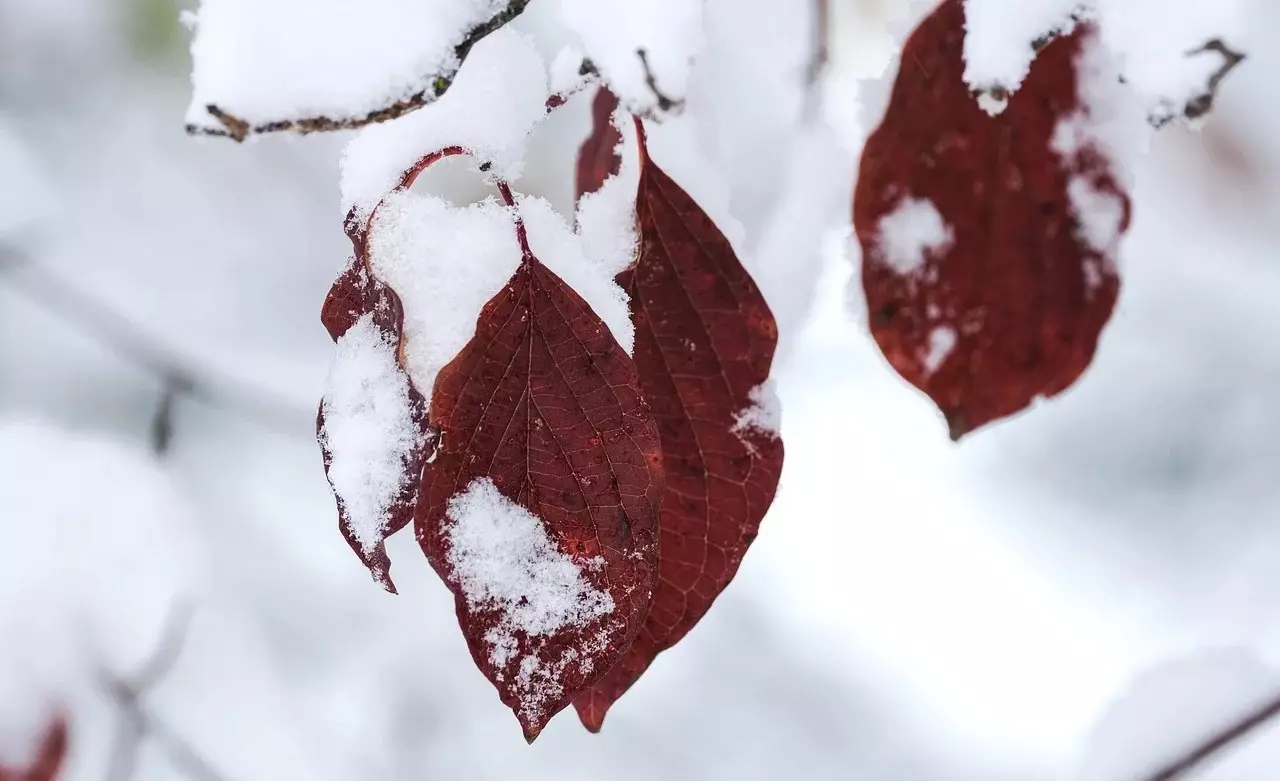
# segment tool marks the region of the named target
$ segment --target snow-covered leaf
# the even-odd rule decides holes
[[[484,307],[475,326],[475,335],[437,376],[431,401],[430,422],[440,433],[440,445],[424,473],[423,498],[416,516],[417,535],[430,561],[456,595],[458,615],[474,659],[533,740],[551,717],[620,658],[637,634],[646,615],[657,573],[657,520],[663,485],[662,456],[655,424],[642,397],[634,364],[590,305],[534,255],[522,221],[512,229],[520,235],[519,264],[508,282]]]
[[[784,458],[776,403],[769,377],[778,331],[767,303],[722,233],[689,195],[649,158],[641,141],[641,167],[636,206],[641,242],[636,262],[617,278],[630,295],[636,331],[635,359],[643,392],[650,406],[661,437],[666,484],[660,516],[659,580],[645,626],[622,660],[573,703],[584,725],[598,731],[610,706],[639,678],[659,653],[677,643],[699,621],[733,577],[773,499]]]
[[[1090,25],[1050,42],[1038,55],[1023,85],[1000,115],[990,116],[972,100],[962,78],[964,21],[962,0],[948,0],[920,24],[907,43],[886,117],[865,145],[854,201],[854,224],[863,252],[862,277],[872,333],[894,370],[930,396],[942,411],[954,438],[1027,407],[1037,396],[1051,396],[1071,386],[1088,365],[1118,295],[1117,251],[1131,214],[1122,171],[1111,157],[1113,139],[1101,133],[1113,110],[1086,89],[1094,77],[1094,36]]]

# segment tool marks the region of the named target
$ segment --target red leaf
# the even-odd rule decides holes
[[[1130,201],[1107,161],[1095,148],[1085,147],[1065,159],[1053,146],[1058,125],[1088,111],[1078,96],[1076,60],[1092,29],[1087,24],[1045,46],[1024,83],[998,117],[981,110],[963,82],[964,14],[962,0],[946,0],[908,39],[886,117],[865,145],[855,197],[854,223],[863,251],[862,277],[872,332],[888,362],[907,380],[928,394],[940,408],[955,439],[989,422],[1024,409],[1038,396],[1053,396],[1070,386],[1088,366],[1118,295],[1119,280],[1108,247],[1093,247],[1068,190],[1073,185],[1112,207],[1114,240],[1129,226]]]
[[[56,718],[47,728],[30,764],[24,768],[11,768],[0,765],[0,781],[53,781],[58,775],[65,760],[68,743],[68,729],[64,719]]]
[[[335,282],[324,303],[321,320],[336,344],[365,316],[370,317],[372,326],[389,345],[393,345],[397,355],[397,370],[407,383],[409,415],[420,439],[406,452],[398,465],[403,471],[400,490],[392,497],[387,497],[387,506],[379,528],[370,531],[367,518],[356,524],[332,472],[334,459],[325,417],[325,409],[330,400],[322,401],[317,417],[317,433],[323,454],[326,473],[334,487],[339,514],[339,526],[349,545],[368,569],[376,582],[389,592],[396,593],[383,540],[402,529],[412,519],[420,482],[418,478],[429,453],[432,437],[428,431],[424,398],[409,380],[398,360],[403,324],[402,306],[395,292],[368,273],[365,261],[363,233],[350,231],[357,257]]]
[[[741,417],[772,393],[765,387],[777,341],[777,327],[768,305],[722,233],[684,190],[642,152],[637,208],[641,245],[636,263],[617,277],[618,284],[630,294],[636,331],[635,362],[661,437],[667,483],[660,514],[660,577],[647,621],[625,658],[574,703],[584,726],[598,732],[609,707],[637,680],[658,654],[678,642],[701,618],[734,576],[773,499],[783,461],[782,439]]]
[[[575,200],[580,200],[583,195],[597,191],[609,177],[618,173],[622,162],[617,150],[622,136],[612,122],[612,115],[618,105],[617,97],[605,86],[600,86],[592,102],[592,129],[580,148],[577,161]]]
[[[662,458],[656,427],[640,392],[634,365],[587,303],[530,252],[522,224],[517,229],[525,257],[505,288],[484,305],[472,340],[437,376],[430,407],[430,420],[441,436],[434,460],[426,468],[416,522],[419,541],[432,564],[454,593],[459,620],[474,660],[518,718],[531,742],[554,714],[614,663],[635,638],[647,613],[656,576],[658,509],[663,487]]]

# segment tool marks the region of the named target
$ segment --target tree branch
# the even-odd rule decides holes
[[[103,685],[119,709],[121,718],[114,738],[107,768],[106,781],[130,781],[136,769],[138,751],[142,741],[149,736],[157,739],[176,764],[193,765],[196,769],[187,768],[189,773],[202,781],[225,781],[184,742],[176,738],[145,712],[140,704],[142,696],[159,684],[172,669],[181,653],[194,612],[194,601],[182,598],[174,606],[162,629],[161,637],[154,651],[135,674],[127,678],[117,677],[104,670],[98,673]]]
[[[1145,777],[1142,781],[1176,781],[1188,777],[1189,773],[1203,766],[1204,762],[1220,754],[1226,749],[1246,738],[1262,726],[1280,716],[1280,696],[1277,696],[1246,714],[1238,720],[1226,726],[1166,765],[1152,775]]]
[[[191,124],[186,125],[186,133],[193,135],[225,137],[240,143],[251,135],[290,131],[304,134],[353,129],[395,119],[435,102],[448,90],[473,47],[491,33],[499,29],[523,13],[530,0],[509,0],[504,7],[485,22],[470,30],[454,50],[454,65],[437,73],[424,75],[419,81],[427,86],[389,105],[356,117],[337,117],[319,116],[276,120],[254,125],[215,104],[206,105],[206,111],[221,124],[221,128],[212,128]]]
[[[0,272],[6,272],[6,286],[75,327],[95,340],[108,346],[127,360],[158,377],[165,385],[162,398],[151,423],[150,440],[154,451],[162,454],[171,443],[173,405],[179,399],[187,396],[250,421],[264,428],[292,436],[309,429],[303,421],[310,421],[314,412],[300,410],[292,403],[261,387],[255,387],[184,358],[179,351],[155,338],[130,319],[84,293],[54,273],[18,255],[11,249],[0,247]]]

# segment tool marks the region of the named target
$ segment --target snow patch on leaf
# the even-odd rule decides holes
[[[954,242],[954,233],[931,200],[907,196],[901,200],[898,206],[882,218],[879,225],[879,249],[881,259],[900,274],[907,275],[917,272],[923,267],[928,254],[945,249]]]
[[[332,456],[327,475],[342,504],[350,530],[368,554],[383,540],[383,528],[391,507],[404,490],[419,478],[407,468],[424,439],[413,418],[408,378],[397,363],[397,344],[375,324],[373,313],[363,314],[337,342],[323,404],[324,424],[321,434],[323,444]]]
[[[930,331],[928,346],[922,360],[924,372],[928,374],[934,374],[955,348],[958,338],[956,330],[949,326],[936,326]]]
[[[1209,79],[1224,65],[1222,54],[1202,50],[1208,42],[1247,40],[1244,9],[1247,0],[1223,0],[1219,2],[1152,0],[1044,0],[1040,2],[1012,3],[1001,0],[965,0],[964,82],[975,92],[980,106],[990,114],[999,114],[1026,77],[1043,41],[1070,33],[1079,21],[1096,21],[1106,47],[1120,59],[1131,102],[1140,105],[1143,114],[1158,123],[1182,116],[1188,106],[1214,91]]]
[[[389,196],[374,215],[369,236],[369,263],[374,274],[398,294],[404,309],[403,363],[416,388],[425,394],[430,393],[437,374],[473,336],[477,316],[486,301],[502,288],[517,266],[521,257],[511,210],[493,200],[460,208],[435,197],[400,191]]]
[[[619,130],[621,138],[615,149],[621,161],[619,171],[605,180],[600,189],[583,194],[577,205],[577,222],[585,253],[607,269],[611,278],[633,263],[639,242],[635,216],[635,200],[639,179],[640,169],[635,126],[628,114],[620,110],[613,114],[613,124]]]
[[[1110,257],[1114,255],[1125,225],[1127,211],[1124,201],[1115,192],[1095,187],[1086,177],[1075,177],[1068,183],[1067,194],[1080,226],[1080,236],[1089,246]]]
[[[221,128],[206,107],[212,104],[253,125],[295,118],[325,116],[337,119],[359,117],[432,88],[435,77],[458,67],[454,50],[467,34],[506,5],[505,0],[367,0],[357,5],[343,0],[202,0],[194,18],[192,98],[187,121],[200,127]]]
[[[369,263],[375,275],[397,293],[404,308],[404,365],[416,388],[428,394],[440,369],[457,355],[475,333],[476,319],[485,303],[505,286],[523,257],[516,236],[515,216],[511,209],[493,199],[460,208],[436,197],[398,191],[387,198],[375,212],[369,236]],[[634,342],[634,329],[630,321],[626,296],[613,280],[615,257],[587,254],[580,238],[545,199],[521,196],[518,207],[527,229],[530,243],[538,257],[579,293],[606,323],[617,342],[629,353]]]
[[[490,478],[477,478],[449,501],[444,535],[448,543],[447,559],[471,611],[498,612],[498,620],[484,635],[489,660],[501,679],[513,673],[525,717],[536,721],[547,703],[563,695],[561,674],[569,663],[591,664],[590,657],[608,645],[608,635],[603,631],[583,649],[566,648],[550,661],[533,652],[519,657],[520,639],[531,640],[575,627],[582,628],[613,612],[616,604],[608,592],[593,588],[583,571],[603,568],[605,560],[598,556],[583,562],[561,551],[538,517],[503,495]]]
[[[1037,53],[1032,43],[1047,36],[1069,32],[1074,25],[1073,13],[1082,6],[1079,0],[1042,0],[1038,2],[1011,3],[1006,0],[965,0],[964,81],[978,94],[979,104],[986,112],[993,115],[1001,113],[1007,104],[1007,95],[1017,90],[1025,78]]]
[[[634,243],[629,249],[627,233],[611,237],[604,235],[608,230],[624,231],[626,222],[619,213],[611,215],[616,220],[610,225],[600,224],[587,235],[575,233],[560,213],[545,199],[531,196],[520,196],[517,202],[519,211],[526,227],[531,248],[540,260],[563,280],[587,302],[608,327],[614,338],[627,354],[633,353],[635,337],[626,293],[614,282],[614,276],[629,264],[634,254]]]
[[[771,379],[752,389],[749,394],[751,405],[738,412],[732,431],[740,436],[748,432],[762,434],[772,439],[781,436],[782,409],[775,382]]]
[[[1090,247],[1102,255],[1106,263],[1116,263],[1119,243],[1128,223],[1128,205],[1113,186],[1098,186],[1095,173],[1104,167],[1109,177],[1127,186],[1132,180],[1132,167],[1140,154],[1146,151],[1152,136],[1152,129],[1144,112],[1120,82],[1117,64],[1094,34],[1084,39],[1076,62],[1080,108],[1058,122],[1051,140],[1052,149],[1061,157],[1064,166],[1071,175],[1067,187],[1067,197],[1078,223],[1079,237]],[[1092,290],[1101,284],[1102,272],[1094,263],[1085,263],[1086,281]]]
[[[346,147],[341,164],[342,212],[354,209],[356,219],[365,220],[380,200],[395,187],[403,172],[424,156],[449,146],[460,146],[472,153],[476,167],[489,162],[493,173],[511,181],[520,175],[527,140],[534,127],[545,115],[545,101],[548,95],[547,74],[542,60],[531,38],[504,27],[475,45],[451,89],[434,104],[390,122],[365,127]]]

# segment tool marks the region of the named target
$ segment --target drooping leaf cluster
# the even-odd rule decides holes
[[[379,583],[394,592],[384,539],[411,524],[423,554],[455,597],[457,616],[473,658],[532,741],[554,715],[571,704],[591,731],[660,654],[684,638],[733,579],[775,496],[784,460],[771,377],[779,329],[765,298],[720,226],[652,157],[645,127],[680,109],[682,96],[667,93],[644,47],[630,55],[588,47],[605,68],[583,59],[578,74],[598,86],[574,174],[579,202],[620,186],[632,160],[636,187],[626,195],[635,250],[606,286],[625,299],[635,345],[626,343],[594,294],[568,281],[527,197],[515,191],[480,150],[459,139],[419,157],[371,210],[353,206],[346,223],[353,259],[329,292],[321,317],[336,345],[341,376],[322,404],[317,427],[345,538]],[[1015,86],[974,91],[966,74],[966,1],[943,0],[908,39],[884,120],[866,142],[851,202],[871,334],[892,368],[936,402],[955,440],[1070,387],[1086,371],[1119,295],[1119,245],[1132,220],[1126,173],[1107,134],[1107,71],[1096,64],[1097,23],[1073,10],[1033,43],[1029,68]],[[410,329],[406,309],[412,281],[381,266],[372,247],[391,229],[381,217],[428,167],[457,156],[475,156],[501,196],[470,216],[504,234],[499,255],[511,275],[487,288],[468,335],[428,372],[414,356],[435,335]],[[382,122],[443,100],[474,46],[523,10],[526,3],[473,4],[453,37],[442,36],[435,78],[418,74],[381,110],[271,119],[249,100],[236,116],[210,102],[195,132],[241,137],[280,129],[325,130]],[[565,2],[582,15],[627,5]],[[453,307],[456,301],[415,299],[414,307]],[[545,110],[560,108],[567,97],[553,94]],[[1180,114],[1199,117],[1204,98]]]

